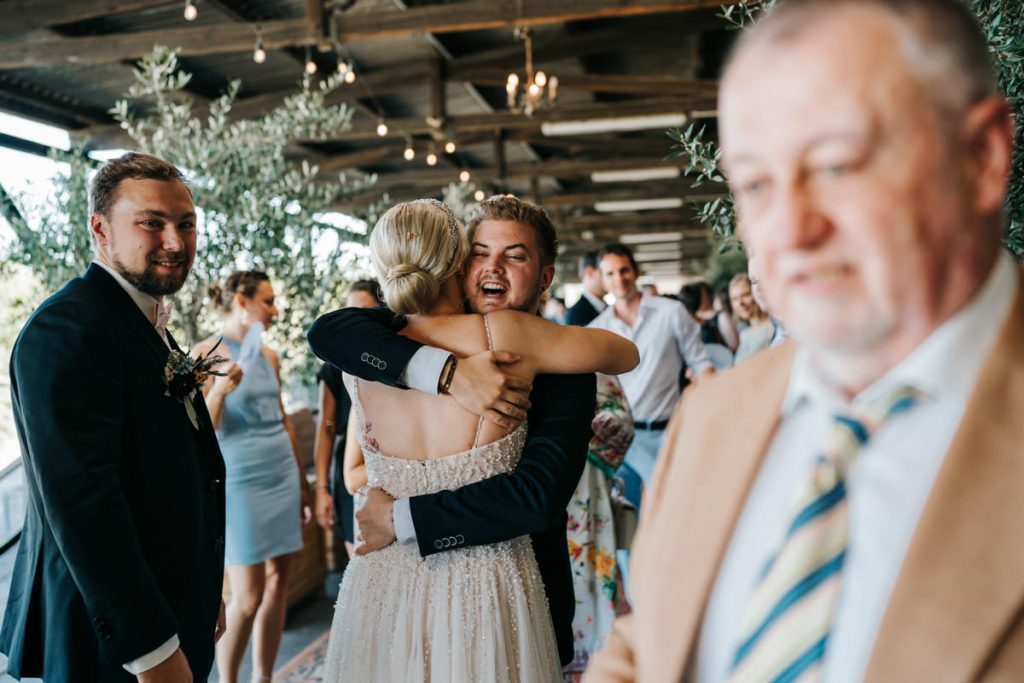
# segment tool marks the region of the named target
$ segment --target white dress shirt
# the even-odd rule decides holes
[[[961,419],[983,363],[991,351],[1012,304],[1017,277],[1009,255],[1003,254],[981,290],[968,305],[934,331],[913,353],[853,399],[854,406],[864,406],[897,387],[911,385],[925,393],[925,400],[880,428],[857,457],[849,479],[850,541],[842,572],[842,589],[823,664],[823,680],[829,683],[854,683],[861,680],[903,558],[941,465]],[[776,548],[788,521],[791,499],[806,480],[831,427],[833,415],[847,407],[843,397],[822,382],[804,351],[797,353],[781,411],[781,421],[752,486],[720,568],[702,624],[696,669],[698,683],[719,683],[727,679],[747,601],[755,586],[758,572]]]
[[[614,307],[608,307],[587,326],[608,330],[635,342],[640,354],[639,365],[633,370],[618,377],[636,421],[669,420],[680,395],[679,379],[684,363],[697,375],[713,365],[700,339],[700,327],[679,301],[643,293],[635,324],[632,328],[616,315]]]
[[[107,271],[132,299],[151,323],[157,321],[157,309],[163,305],[162,301],[137,289],[111,267],[97,260],[94,263]],[[154,650],[142,656],[123,665],[123,668],[133,675],[137,675],[155,667],[165,661],[180,647],[179,636],[176,634]],[[169,348],[169,342],[166,335],[166,330],[159,330],[161,337]]]

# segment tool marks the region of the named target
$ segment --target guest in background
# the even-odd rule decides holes
[[[358,449],[358,444],[347,437],[351,400],[343,383],[341,370],[329,364],[323,364],[317,375],[320,392],[319,422],[314,446],[316,477],[315,511],[318,524],[326,531],[334,529],[343,542],[349,559],[354,555],[353,507],[352,489],[347,488],[343,476],[343,465],[346,449],[350,447]],[[379,284],[375,280],[359,280],[352,283],[346,299],[346,307],[374,308],[381,305]]]
[[[637,286],[638,268],[631,250],[623,244],[611,244],[600,250],[598,259],[605,288],[615,296],[615,304],[604,311],[589,325],[614,332],[634,342],[640,350],[640,365],[619,378],[634,415],[636,432],[620,474],[624,478],[626,498],[639,508],[641,485],[649,485],[664,432],[681,392],[679,380],[685,366],[699,379],[715,374],[701,339],[699,326],[678,301],[642,293]]]
[[[619,569],[616,560],[616,552],[622,545],[616,523],[621,498],[615,499],[612,492],[618,470],[633,439],[634,429],[632,414],[617,377],[597,373],[597,401],[586,465],[569,505],[567,534],[576,606],[573,622],[574,660],[565,668],[566,680],[576,680],[585,669],[592,654],[601,648],[616,616],[624,605]]]
[[[748,325],[740,333],[740,342],[736,352],[735,362],[739,363],[747,357],[769,346],[775,331],[775,327],[768,313],[760,307],[754,299],[750,278],[747,272],[734,275],[729,285],[729,297],[734,311],[738,320]]]
[[[713,291],[712,305],[718,316],[719,327],[727,346],[734,353],[738,347],[740,327],[733,312],[728,290],[728,284],[719,287]]]
[[[586,252],[580,259],[579,266],[579,273],[584,289],[579,299],[567,312],[566,323],[571,325],[586,326],[603,311],[608,307],[603,298],[606,293],[598,265],[597,256],[598,252],[594,250]]]
[[[750,281],[752,294],[757,305],[769,315],[774,329],[772,337],[769,344],[770,348],[776,346],[786,340],[788,336],[781,321],[774,313],[767,300],[764,295],[763,288],[760,286],[759,277],[757,273],[757,260],[751,254],[748,264],[748,274]]]
[[[710,287],[704,280],[685,284],[680,290],[679,299],[700,326],[701,339],[717,371],[727,368],[733,364],[733,353],[725,338],[722,321],[725,316],[714,309],[712,292]]]
[[[641,286],[641,288],[643,293],[652,296],[659,296],[659,292],[656,285],[652,283],[648,283]]]
[[[270,682],[284,624],[289,571],[293,554],[303,549],[300,524],[310,521],[309,493],[294,432],[282,404],[280,386],[280,362],[275,352],[262,344],[262,333],[278,314],[273,287],[266,273],[255,271],[234,271],[222,286],[214,285],[209,292],[212,302],[226,317],[219,339],[210,338],[197,345],[195,353],[207,353],[216,346],[216,352],[240,367],[244,375],[235,387],[226,376],[204,386],[204,394],[226,464],[226,528],[225,563],[232,596],[227,606],[227,630],[216,651],[220,683],[235,683],[249,638],[253,634],[253,681]]]
[[[567,310],[563,299],[559,297],[549,297],[545,303],[543,311],[543,317],[548,320],[560,324],[565,324]]]

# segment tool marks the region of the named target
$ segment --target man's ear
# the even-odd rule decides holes
[[[106,246],[109,241],[109,228],[104,217],[101,213],[95,212],[89,216],[89,227],[91,236],[97,245],[102,246]]]
[[[1013,147],[1013,123],[1008,105],[1002,97],[988,97],[972,106],[963,118],[961,130],[965,147],[964,159],[968,183],[973,195],[973,207],[979,214],[986,215],[1001,211],[1005,197]]]
[[[553,280],[555,273],[555,269],[554,265],[543,266],[541,271],[540,288],[540,292],[546,291],[550,286]]]

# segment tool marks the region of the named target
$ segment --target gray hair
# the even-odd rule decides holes
[[[988,48],[986,38],[975,17],[962,0],[780,0],[774,8],[736,41],[725,69],[750,45],[763,40],[778,42],[785,41],[813,28],[815,22],[839,7],[861,6],[876,7],[889,12],[905,30],[901,32],[902,43],[908,61],[917,75],[923,91],[927,93],[943,120],[958,115],[983,98],[998,93],[994,67]]]

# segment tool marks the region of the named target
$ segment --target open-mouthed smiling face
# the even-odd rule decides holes
[[[543,266],[535,229],[530,226],[508,220],[484,220],[478,225],[472,238],[470,257],[464,282],[465,293],[471,310],[477,313],[486,313],[497,310],[510,309],[536,313],[541,293],[551,284],[554,273],[554,266]]]

